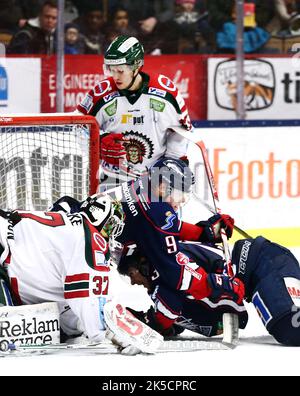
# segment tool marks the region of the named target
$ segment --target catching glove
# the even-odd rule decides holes
[[[124,140],[124,136],[122,134],[110,133],[109,134],[105,136],[100,139],[100,158],[110,164],[118,166],[120,161],[124,156],[126,153],[125,149],[122,143],[119,142],[125,141]]]
[[[244,298],[245,290],[243,282],[238,278],[229,278],[228,276],[224,275],[215,274],[211,273],[207,277],[208,284],[212,291],[209,297],[212,301],[218,302],[222,299],[228,299],[234,301],[238,304],[242,304],[243,298]]]
[[[216,214],[208,219],[207,221],[199,221],[196,225],[203,228],[202,232],[199,239],[202,242],[212,242],[210,243],[222,242],[220,231],[221,228],[223,228],[225,232],[228,239],[232,236],[234,224],[234,219],[228,215],[224,214]]]

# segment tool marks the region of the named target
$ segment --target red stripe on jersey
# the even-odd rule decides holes
[[[199,273],[201,275],[200,279],[195,278],[197,277],[192,276],[191,281],[189,288],[185,291],[186,293],[191,295],[197,300],[199,300],[209,296],[210,295],[212,290],[211,289],[208,284],[207,278],[207,274],[203,268],[199,267],[195,272]]]
[[[172,326],[176,319],[172,319],[168,318],[160,312],[157,311],[155,314],[155,317],[157,321],[162,327],[163,329],[167,329],[171,327]]]
[[[11,284],[11,287],[14,299],[14,303],[16,303],[18,305],[23,305],[22,301],[20,297],[19,291],[18,282],[17,278],[12,277],[10,280]]]
[[[65,299],[82,298],[89,297],[89,290],[82,290],[80,291],[72,291],[66,292],[64,293],[64,297]]]
[[[65,281],[65,283],[68,283],[82,281],[88,281],[89,279],[89,274],[87,273],[80,273],[82,274],[78,274],[66,276]]]
[[[5,264],[9,265],[11,261],[11,253],[8,253],[8,255],[5,260],[3,264]]]

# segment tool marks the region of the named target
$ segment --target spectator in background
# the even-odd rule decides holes
[[[79,28],[80,33],[82,34],[86,49],[85,54],[103,54],[104,28],[104,21],[103,10],[99,6],[99,1],[91,1],[86,5],[84,14],[79,16],[80,17],[73,21]]]
[[[22,15],[22,11],[21,9],[15,1],[11,0],[0,0],[0,32],[6,32],[12,35],[13,34],[17,31],[19,24],[20,19],[21,21]]]
[[[214,34],[212,29],[209,24],[207,18],[208,14],[204,9],[202,15],[195,8],[196,0],[176,0],[176,12],[174,20],[176,25],[176,29],[179,34],[178,53],[185,53],[211,52]]]
[[[279,34],[286,36],[296,34],[300,34],[300,14],[299,16],[300,8],[300,1],[294,0],[274,0],[274,4],[275,16],[269,24],[267,28],[269,32],[273,35]]]
[[[21,9],[22,11],[22,19],[20,22],[19,27],[23,27],[28,20],[30,19],[37,18],[39,15],[41,9],[45,1],[46,0],[16,0],[16,2]]]
[[[56,0],[47,0],[43,5],[37,18],[28,20],[24,26],[13,37],[7,49],[7,53],[18,54],[45,54],[50,55],[55,52],[55,31],[57,23],[58,8]]]
[[[71,23],[65,25],[65,54],[75,55],[80,54],[84,54],[85,52],[85,45],[83,40],[80,34],[79,29],[75,24]]]
[[[109,22],[109,27],[114,30],[120,35],[135,36],[137,33],[136,29],[131,24],[129,15],[128,11],[124,8],[117,8],[113,14],[111,19]]]
[[[210,0],[208,6],[211,17],[211,23],[217,30],[216,36],[217,52],[222,53],[234,53],[236,48],[236,6],[234,0],[229,0],[225,3],[221,0]],[[264,52],[265,50],[264,46],[268,42],[270,35],[266,30],[257,26],[255,19],[255,5],[253,1],[250,1],[244,5],[245,9],[250,9],[248,4],[252,4],[252,8],[254,15],[250,18],[244,19],[244,53],[255,53]]]

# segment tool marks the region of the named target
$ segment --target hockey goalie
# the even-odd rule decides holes
[[[79,214],[70,214],[62,212],[36,212],[14,211],[10,212],[0,211],[0,254],[1,265],[0,298],[1,302],[0,345],[14,349],[15,345],[34,344],[55,344],[61,342],[59,330],[68,337],[85,334],[91,343],[100,343],[108,339],[120,347],[120,351],[127,354],[134,354],[140,352],[154,352],[158,347],[162,339],[160,335],[138,320],[120,304],[111,302],[110,283],[109,250],[113,246],[115,238],[122,232],[124,216],[120,203],[106,196],[86,204]]]

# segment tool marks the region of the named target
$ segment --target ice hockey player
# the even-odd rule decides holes
[[[104,55],[104,65],[109,76],[97,84],[86,96],[76,109],[81,113],[92,115],[96,117],[101,129],[100,155],[103,174],[100,181],[100,188],[116,186],[123,181],[134,179],[148,168],[163,155],[179,158],[186,156],[187,148],[187,141],[179,135],[167,129],[172,126],[181,126],[191,131],[192,127],[185,102],[175,85],[169,78],[161,74],[150,73],[148,74],[141,71],[144,63],[144,50],[142,45],[135,37],[119,36],[111,44]]]
[[[83,332],[87,335],[91,342],[100,342],[104,339],[106,327],[103,317],[103,307],[110,296],[110,285],[109,248],[113,243],[115,238],[122,232],[124,216],[121,205],[113,200],[107,195],[90,201],[82,209],[80,213],[74,214],[47,212],[26,212],[18,211],[10,212],[0,211],[0,262],[1,274],[0,289],[1,305],[24,305],[39,304],[45,302],[57,302],[60,314],[60,325],[64,333],[69,336],[77,335]]]
[[[245,286],[245,300],[253,303],[264,325],[268,331],[279,343],[289,346],[300,346],[300,272],[299,263],[289,250],[260,236],[254,239],[243,239],[236,242],[232,252],[232,264],[236,266],[236,277],[242,280]],[[185,328],[209,336],[217,334],[220,321],[220,307],[215,303],[213,294],[209,299],[205,299],[200,302],[192,300],[173,290],[162,280],[159,273],[151,265],[141,252],[136,250],[133,254],[122,257],[118,269],[120,273],[129,276],[132,284],[141,284],[146,287],[154,302],[154,307],[147,312],[132,312],[140,319],[163,334],[175,334],[181,332]],[[204,267],[207,272],[222,273],[224,264],[223,256],[221,251],[201,243],[179,242],[180,250],[189,257],[189,265]],[[244,313],[232,304],[231,309],[240,316],[240,328],[244,327],[246,323]],[[230,311],[227,301],[224,307],[226,311]],[[218,277],[214,273],[208,276]]]
[[[209,297],[198,300],[169,286],[167,282],[161,278],[159,273],[149,262],[139,249],[133,247],[126,255],[122,256],[118,266],[118,272],[129,277],[132,285],[143,285],[147,290],[154,304],[147,312],[137,311],[127,307],[137,318],[163,335],[168,337],[182,333],[186,329],[210,337],[221,334],[223,329],[223,312],[230,312],[239,315],[239,327],[244,329],[248,320],[247,312],[243,304],[236,302],[238,295],[233,289],[228,278],[221,278],[223,286],[218,289],[213,288]],[[214,285],[219,276],[223,276],[224,262],[221,250],[198,242],[179,242],[180,251],[189,259],[185,262],[186,267],[193,271],[200,267],[207,273],[208,284]]]
[[[142,177],[135,181],[124,183],[120,186],[106,193],[121,202],[125,215],[125,224],[122,234],[116,239],[122,248],[121,255],[130,251],[133,245],[140,247],[148,260],[158,272],[162,280],[172,289],[193,296],[197,301],[215,293],[221,295],[229,291],[238,304],[242,302],[243,296],[243,285],[240,280],[230,279],[225,275],[220,274],[218,277],[208,276],[203,267],[187,266],[188,258],[178,245],[180,239],[195,240],[206,242],[220,242],[220,227],[224,228],[229,238],[232,234],[234,221],[229,215],[216,215],[195,225],[179,222],[176,212],[180,205],[185,203],[191,191],[194,180],[193,174],[183,161],[170,158],[163,158],[156,162],[150,169],[149,175]],[[67,199],[63,198],[54,205],[53,210],[60,210]],[[73,210],[78,210],[78,204],[74,203]]]

